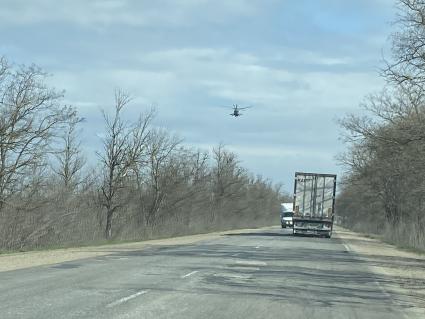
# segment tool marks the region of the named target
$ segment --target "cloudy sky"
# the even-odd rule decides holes
[[[236,153],[244,166],[254,173],[284,184],[284,188],[291,191],[294,171],[342,172],[334,157],[344,149],[336,119],[348,112],[358,112],[358,106],[365,95],[381,88],[384,82],[378,75],[383,53],[388,56],[388,39],[395,16],[393,0],[154,0],[0,0],[0,53],[16,64],[37,64],[50,74],[49,81],[52,86],[66,91],[66,102],[75,105],[86,120],[83,133],[86,150],[92,154],[99,145],[99,135],[102,131],[100,108],[112,108],[114,88],[123,88],[135,98],[126,113],[130,118],[152,105],[156,105],[158,113],[155,125],[167,128],[184,138],[186,144],[203,149],[209,149],[221,142]],[[230,111],[221,106],[234,104],[254,105],[239,118],[229,116]]]

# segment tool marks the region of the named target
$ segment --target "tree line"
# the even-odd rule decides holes
[[[425,86],[425,2],[421,0],[397,0],[397,6],[399,12],[396,24],[399,28],[391,36],[392,56],[385,64],[382,74],[386,81],[385,87],[380,91],[367,96],[361,106],[365,112],[361,115],[348,115],[339,122],[346,132],[344,137],[349,149],[338,158],[347,169],[347,174],[337,201],[337,213],[343,217],[345,225],[361,231],[383,234],[386,238],[398,244],[425,249]]]
[[[109,240],[134,240],[163,237],[242,227],[253,227],[277,223],[280,202],[284,199],[280,187],[259,176],[255,176],[242,167],[236,155],[220,144],[211,152],[194,149],[184,145],[183,140],[169,131],[154,126],[155,109],[147,109],[133,121],[124,120],[126,111],[132,103],[130,95],[121,90],[116,90],[113,113],[102,111],[104,130],[101,141],[102,148],[96,151],[97,162],[93,165],[87,165],[87,154],[83,153],[81,130],[85,123],[74,107],[63,105],[63,93],[46,85],[46,73],[36,66],[14,66],[3,56],[0,60],[0,250],[12,250],[94,243]]]

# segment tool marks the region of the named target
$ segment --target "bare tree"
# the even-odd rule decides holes
[[[374,192],[374,198],[367,196],[361,196],[369,199],[375,203],[379,201],[381,205],[381,211],[387,223],[394,227],[403,219],[412,214],[417,209],[407,209],[420,196],[417,191],[423,188],[423,172],[425,165],[422,154],[425,154],[425,126],[424,121],[425,111],[423,93],[408,83],[402,83],[391,91],[385,90],[381,93],[369,96],[363,106],[368,111],[367,115],[361,117],[352,115],[348,116],[339,123],[347,130],[346,141],[350,143],[349,150],[340,156],[339,160],[347,167],[349,175],[349,182],[357,185],[356,191],[362,190],[361,186],[369,192]],[[346,191],[345,196],[352,193]]]
[[[65,126],[64,132],[60,137],[62,144],[62,149],[55,152],[55,156],[58,163],[53,169],[60,178],[63,186],[65,189],[72,192],[81,182],[79,175],[85,164],[85,159],[82,154],[81,149],[81,141],[78,140],[76,126],[84,120],[74,115]]]
[[[31,186],[31,175],[39,167],[45,164],[46,154],[50,151],[49,146],[57,132],[76,113],[73,108],[60,106],[61,94],[47,87],[44,83],[45,73],[35,66],[26,67],[22,66],[16,70],[11,67],[3,57],[0,61],[0,206],[4,205],[11,196],[26,189]]]
[[[385,77],[396,84],[400,84],[406,82],[411,82],[420,85],[425,84],[425,2],[422,0],[397,0],[399,12],[396,24],[401,28],[392,34],[392,50],[394,62],[387,62],[387,66],[383,73]]]
[[[124,205],[125,201],[122,191],[126,186],[127,176],[134,170],[141,158],[145,146],[145,142],[149,134],[148,127],[153,115],[153,111],[144,116],[140,116],[137,122],[132,125],[125,122],[122,118],[122,112],[124,108],[131,100],[129,95],[120,90],[115,92],[115,112],[112,118],[105,111],[103,114],[106,126],[106,135],[103,140],[104,152],[98,154],[103,166],[103,183],[101,187],[102,195],[102,203],[106,210],[106,219],[105,238],[111,238],[112,234],[112,220],[115,212]]]
[[[169,161],[172,157],[172,153],[176,150],[181,141],[180,139],[167,133],[166,131],[160,130],[154,130],[150,136],[147,150],[148,152],[148,170],[149,177],[148,181],[149,193],[150,195],[148,208],[146,214],[146,224],[153,226],[158,218],[158,213],[161,207],[166,198],[168,189],[167,186],[170,181],[167,170],[170,166]]]
[[[193,178],[192,182],[196,185],[197,184],[202,181],[206,180],[209,176],[210,174],[208,165],[208,161],[209,157],[208,153],[197,150],[196,152],[192,154],[191,159],[191,175]]]
[[[209,182],[210,173],[207,164],[208,154],[199,151],[195,152],[184,147],[179,147],[171,156],[167,164],[164,168],[163,179],[165,181],[163,189],[167,194],[166,209],[169,213],[170,217],[174,217],[181,220],[183,216],[177,216],[178,213],[184,215],[186,214],[179,209],[183,207],[191,207],[202,202],[204,207],[208,205],[207,201],[210,189]],[[202,215],[202,212],[197,213]]]
[[[376,232],[385,232],[388,239],[400,244],[423,248],[424,229],[425,223],[423,212],[425,205],[424,197],[425,191],[425,142],[425,89],[425,0],[397,0],[399,14],[396,23],[399,28],[392,36],[392,61],[388,62],[382,74],[389,83],[382,92],[370,95],[362,105],[367,112],[364,116],[349,115],[339,123],[346,131],[345,141],[349,143],[349,150],[340,156],[340,160],[347,169],[347,176],[338,200],[338,214],[342,214],[352,227],[365,227],[362,231],[369,229]]]
[[[241,178],[245,177],[245,170],[240,166],[235,154],[226,150],[225,149],[223,144],[220,144],[219,146],[213,149],[213,157],[215,165],[213,169],[213,182],[215,186],[214,193],[216,196],[221,197],[227,196],[231,197],[234,193],[239,187],[236,187],[236,189],[232,189],[232,186],[237,185],[241,186]]]

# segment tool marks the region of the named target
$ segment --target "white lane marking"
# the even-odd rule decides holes
[[[257,246],[254,248],[258,249],[262,246]]]
[[[241,261],[240,260],[236,261],[236,264],[242,265],[259,266],[266,266],[267,264],[266,262],[260,261],[243,261],[245,260]]]
[[[351,252],[352,250],[347,244],[343,243],[343,245],[348,252]]]
[[[185,275],[181,276],[181,278],[185,278],[190,276],[198,272],[200,272],[196,270],[194,271],[193,271]]]
[[[143,290],[136,293],[126,297],[120,299],[107,305],[106,307],[110,308],[118,305],[128,301],[135,298],[139,296],[147,293],[149,291]]]

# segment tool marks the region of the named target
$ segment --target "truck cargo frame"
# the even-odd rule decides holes
[[[293,209],[294,213],[293,220],[293,234],[317,235],[331,237],[333,227],[336,187],[336,174],[327,174],[296,172],[295,175]],[[322,185],[319,185],[320,181],[322,181]]]

